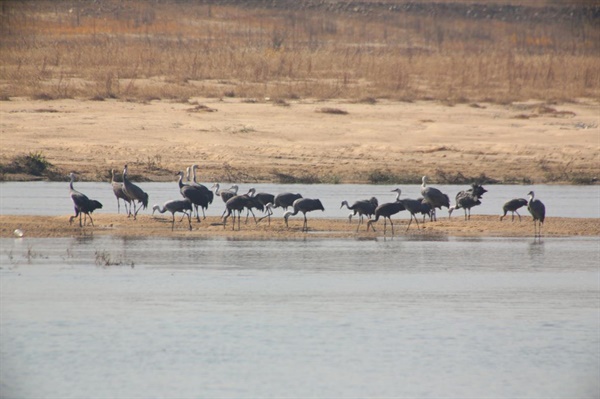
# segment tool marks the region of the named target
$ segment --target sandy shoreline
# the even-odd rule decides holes
[[[22,216],[0,215],[0,238],[15,238],[14,229],[21,229],[26,237],[76,237],[98,235],[111,235],[127,237],[179,237],[208,239],[217,237],[241,239],[275,239],[332,238],[372,238],[384,236],[382,220],[375,224],[376,232],[366,230],[366,223],[361,226],[357,233],[357,222],[349,224],[347,220],[339,219],[308,219],[309,233],[302,233],[302,217],[298,216],[289,218],[289,227],[286,227],[282,217],[273,217],[269,226],[266,219],[256,225],[252,220],[246,225],[242,217],[241,230],[232,231],[230,221],[225,229],[219,217],[208,217],[199,224],[193,219],[191,232],[187,227],[187,221],[179,222],[180,216],[176,217],[175,231],[171,231],[171,218],[167,216],[138,215],[137,221],[117,214],[99,214],[94,216],[95,227],[89,226],[80,228],[76,222],[69,226],[69,216]],[[501,222],[498,216],[482,215],[473,215],[468,222],[461,217],[440,217],[437,222],[426,222],[420,231],[415,228],[414,221],[407,232],[408,220],[393,218],[396,236],[432,236],[503,237],[533,237],[533,225],[529,216],[523,216],[522,222],[508,218]],[[555,217],[546,219],[543,231],[545,237],[584,236],[600,236],[600,221],[596,219],[566,218]],[[388,222],[387,237],[391,236],[391,230]]]
[[[339,100],[323,101],[306,99],[287,102],[286,107],[265,99],[253,101],[233,98],[217,99],[192,99],[188,102],[154,101],[144,103],[113,100],[97,101],[71,99],[48,101],[16,98],[0,102],[0,124],[1,132],[0,163],[7,164],[18,155],[40,152],[64,175],[71,171],[79,172],[79,180],[108,181],[112,167],[120,172],[126,162],[138,180],[172,181],[174,173],[195,163],[199,165],[199,182],[282,182],[281,174],[297,178],[312,177],[323,183],[374,183],[372,175],[391,176],[398,181],[419,179],[423,175],[431,176],[431,183],[454,183],[447,178],[459,175],[469,177],[485,176],[505,183],[549,183],[572,182],[579,178],[591,181],[598,177],[598,138],[600,134],[597,102],[590,100],[549,106],[535,101],[505,105],[483,103],[447,105],[431,101],[407,102],[380,100],[372,104]],[[342,115],[321,112],[325,108],[347,111]],[[4,174],[6,180],[22,180],[23,176]]]

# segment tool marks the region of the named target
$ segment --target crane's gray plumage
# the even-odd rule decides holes
[[[481,198],[487,191],[485,188],[477,183],[472,183],[471,188],[465,191],[461,191],[456,195],[455,200],[455,204],[449,208],[449,218],[452,213],[455,209],[463,208],[465,215],[465,220],[469,220],[471,215],[471,209],[475,206],[481,205]]]
[[[178,183],[180,190],[181,195],[185,198],[189,200],[194,207],[195,208],[197,221],[200,222],[198,210],[198,206],[203,208],[207,208],[209,204],[209,197],[206,191],[200,190],[195,187],[191,185],[185,185],[182,180],[184,175],[183,171],[179,171],[175,176],[179,176]]]
[[[371,228],[376,231],[374,227],[373,228],[373,223],[376,223],[380,217],[384,217],[384,236],[387,228],[387,220],[389,220],[392,227],[392,235],[394,234],[394,230],[393,223],[391,219],[391,216],[405,209],[403,204],[400,199],[401,190],[398,188],[391,191],[397,193],[395,202],[381,204],[376,208],[374,213],[375,217],[374,219],[367,222],[367,231]]]
[[[208,199],[208,204],[212,204],[214,197],[214,192],[204,185],[198,183],[197,180],[196,174],[196,170],[199,166],[195,164],[191,166],[192,180],[191,186],[199,190],[204,193],[204,194]],[[206,208],[202,207],[203,213],[203,218],[205,219],[206,217],[204,212]]]
[[[171,200],[164,203],[162,208],[157,203],[153,207],[153,215],[156,210],[162,214],[168,211],[172,213],[172,230],[174,230],[175,217],[175,213],[183,213],[188,219],[189,226],[189,230],[192,230],[191,219],[191,214],[193,211],[192,207],[192,203],[187,199],[181,200]]]
[[[455,204],[449,208],[449,218],[455,209],[463,208],[465,215],[465,220],[470,219],[471,213],[471,207],[477,206],[481,204],[481,202],[479,198],[473,194],[467,191],[460,191],[456,196],[455,200]]]
[[[541,231],[545,218],[545,205],[539,200],[534,198],[535,195],[533,191],[528,192],[529,199],[527,208],[532,216],[534,224],[534,235],[541,236]]]
[[[238,230],[240,229],[240,225],[241,215],[242,210],[250,205],[251,201],[250,197],[246,194],[233,196],[225,203],[226,207],[225,214],[223,217],[223,225],[225,229],[227,219],[233,212],[233,221],[232,230],[236,229],[235,228],[235,223],[236,211],[238,214]]]
[[[124,191],[123,187],[123,183],[115,180],[115,170],[111,168],[111,183],[113,190],[113,192],[117,200],[118,206],[118,213],[120,213],[120,200],[123,199],[125,209],[127,214],[130,215],[131,211],[131,201]],[[129,210],[128,207],[128,203],[129,205]]]
[[[432,209],[432,216],[433,220],[437,220],[435,210],[437,208],[441,209],[443,207],[450,208],[450,201],[448,195],[444,194],[438,189],[433,187],[429,187],[426,185],[427,177],[423,175],[422,179],[421,194],[424,198],[430,205]]]
[[[374,197],[367,200],[360,200],[356,201],[350,206],[346,200],[342,201],[340,209],[345,206],[350,210],[354,211],[348,215],[349,222],[351,224],[352,216],[358,214],[359,216],[359,221],[357,227],[357,232],[363,220],[363,217],[366,216],[370,219],[378,205],[378,200]]]
[[[214,188],[214,193],[215,195],[219,195],[222,199],[225,204],[229,199],[230,199],[236,195],[237,195],[238,189],[239,189],[237,185],[232,185],[229,189],[225,190],[220,190],[220,185],[219,183],[215,183],[212,187],[213,190]]]
[[[73,220],[79,216],[79,223],[80,227],[83,227],[81,219],[81,215],[83,214],[87,217],[89,216],[92,226],[94,226],[93,220],[91,214],[94,210],[102,208],[102,204],[98,201],[89,199],[86,195],[74,189],[73,184],[75,179],[75,175],[72,171],[69,175],[70,179],[70,196],[72,200],[74,205],[75,215],[70,217],[69,222],[71,225]],[[85,218],[84,223],[85,225]]]
[[[276,196],[273,203],[273,208],[281,207],[286,210],[298,199],[302,198],[302,195],[298,193],[294,193],[284,192],[286,193],[281,193]]]
[[[413,218],[417,225],[417,229],[419,229],[418,221],[416,215],[418,213],[422,213],[423,208],[422,204],[422,200],[418,199],[419,200],[413,199],[400,199],[400,201],[404,207],[411,215],[411,217],[407,227],[407,232],[413,220]],[[400,196],[402,190],[398,189],[398,199]]]
[[[131,201],[134,209],[133,211],[134,221],[136,218],[138,213],[141,208],[146,209],[148,205],[149,198],[148,194],[144,192],[141,188],[129,181],[127,175],[129,166],[125,165],[123,173],[123,191],[128,197]],[[139,206],[136,210],[136,200]]]
[[[514,216],[515,212],[519,217],[519,221],[521,221],[521,215],[517,212],[520,208],[527,205],[528,201],[523,198],[515,198],[508,201],[504,204],[502,208],[504,213],[500,218],[501,222],[506,215],[510,211],[512,215],[512,221],[514,221]]]
[[[304,221],[302,231],[308,231],[307,220],[306,213],[311,211],[320,210],[324,211],[324,207],[319,199],[299,198],[294,201],[292,205],[293,211],[286,211],[284,214],[284,218],[287,228],[288,226],[288,218],[297,214],[300,212],[302,212],[304,216]]]

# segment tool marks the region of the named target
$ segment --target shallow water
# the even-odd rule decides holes
[[[392,240],[315,239],[270,241],[220,239],[102,238],[1,239],[0,306],[2,317],[0,387],[3,397],[119,398],[270,397],[323,397],[598,398],[600,365],[599,273],[600,241],[597,237],[532,239],[399,237]]]
[[[482,205],[474,207],[471,214],[502,215],[502,204],[511,199],[518,197],[526,198],[529,191],[533,190],[538,198],[546,204],[546,216],[557,217],[600,218],[600,186],[557,186],[539,185],[533,186],[511,185],[486,185],[488,192],[483,196]],[[347,208],[340,209],[341,201],[346,200],[351,204],[357,200],[377,197],[380,203],[393,202],[397,194],[390,191],[398,187],[402,189],[402,198],[420,198],[420,185],[412,185],[321,185],[241,184],[239,193],[246,193],[250,187],[256,188],[257,192],[268,192],[274,194],[285,192],[301,193],[306,198],[320,198],[325,208],[325,212],[311,212],[310,217],[346,218],[350,212]],[[67,182],[1,182],[0,187],[0,214],[11,215],[29,214],[34,215],[67,215],[73,213],[73,206],[69,195]],[[75,182],[75,188],[92,198],[103,202],[104,208],[95,212],[117,213],[117,203],[109,183],[87,182]],[[140,212],[150,214],[153,204],[161,204],[168,200],[181,198],[176,181],[171,183],[138,183],[150,196],[149,209]],[[449,195],[453,205],[455,194],[469,186],[433,185]],[[208,209],[207,216],[220,216],[225,208],[220,198],[216,198]],[[394,218],[409,219],[407,212],[402,212]],[[518,212],[522,215],[528,215],[527,208],[521,208]],[[461,218],[464,212],[459,209],[454,215]],[[443,209],[438,215],[447,216],[447,210]],[[280,210],[276,210],[276,217],[284,213]]]

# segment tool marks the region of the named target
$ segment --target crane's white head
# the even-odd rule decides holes
[[[531,191],[527,194],[530,198],[530,200],[534,200],[533,199],[535,195],[533,191]]]
[[[253,196],[255,194],[256,190],[255,188],[251,188],[249,189],[247,194],[250,196]]]
[[[75,180],[76,175],[74,174],[76,173],[72,172],[67,176],[69,177],[71,182],[74,182]]]
[[[236,186],[235,184],[231,186],[229,190],[237,194],[239,188],[237,184]]]

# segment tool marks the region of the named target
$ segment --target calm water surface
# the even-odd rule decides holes
[[[486,187],[489,191],[483,196],[482,205],[473,208],[472,214],[497,215],[502,214],[502,205],[508,200],[518,197],[526,198],[529,191],[533,190],[546,205],[547,217],[589,217],[600,218],[600,186],[558,186],[538,185],[534,186],[514,185],[492,185]],[[240,184],[239,193],[246,193],[250,187],[256,188],[257,192],[268,192],[275,195],[284,192],[301,193],[304,197],[321,199],[326,212],[311,212],[310,217],[346,218],[349,212],[346,208],[340,209],[341,201],[346,200],[351,204],[357,200],[377,197],[380,203],[393,202],[397,194],[390,191],[398,187],[402,189],[402,198],[420,198],[420,185],[351,185],[347,184],[324,185]],[[65,215],[73,214],[73,206],[69,195],[67,182],[1,182],[0,187],[0,214]],[[104,208],[95,212],[117,213],[117,203],[109,183],[89,182],[75,182],[75,188],[92,198],[103,202]],[[140,213],[152,214],[152,204],[162,204],[168,200],[181,198],[176,181],[171,183],[137,183],[149,194],[150,200],[149,209]],[[469,186],[433,185],[449,195],[452,204],[456,194]],[[224,209],[224,205],[218,197],[209,208],[206,214],[210,216],[220,216]],[[409,219],[408,212],[402,212],[394,218]],[[525,207],[518,211],[522,215],[529,215]],[[275,213],[275,217],[284,215],[279,208]],[[463,211],[459,210],[454,214],[458,217],[463,216]],[[448,216],[445,209],[437,215]]]
[[[267,241],[127,238],[1,239],[0,300],[1,320],[0,353],[0,396],[4,398],[190,398],[304,397],[518,398],[597,398],[600,393],[600,291],[599,284],[600,242],[598,238],[493,239],[401,237],[392,240],[312,239],[309,234],[305,240]]]

